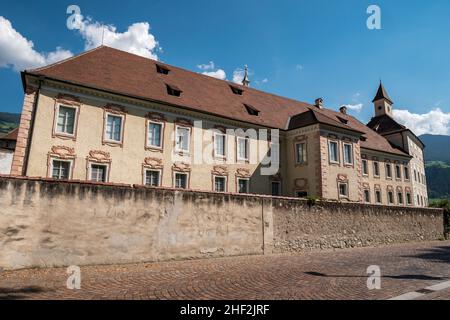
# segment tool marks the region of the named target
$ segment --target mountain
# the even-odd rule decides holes
[[[426,146],[425,152],[426,172],[430,199],[450,199],[450,136],[429,135],[428,134],[418,137],[423,141]]]
[[[20,121],[20,114],[17,114],[0,112],[0,134],[7,133],[9,132],[18,126]]]
[[[423,142],[426,146],[425,153],[425,161],[441,161],[450,164],[450,136],[432,135],[427,134],[419,137]]]

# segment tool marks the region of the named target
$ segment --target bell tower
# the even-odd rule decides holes
[[[380,85],[379,87],[376,95],[372,102],[374,103],[375,111],[375,117],[386,115],[390,116],[392,119],[393,115],[392,108],[393,103],[383,85],[380,80]]]

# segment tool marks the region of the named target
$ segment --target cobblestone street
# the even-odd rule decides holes
[[[0,299],[193,299],[382,299],[388,299],[419,290],[425,293],[417,299],[450,299],[450,288],[445,288],[437,293],[423,288],[450,281],[450,242],[415,243],[387,247],[369,248],[335,251],[328,251],[291,255],[237,257],[194,261],[182,261],[125,265],[81,267],[81,290],[70,290],[66,288],[67,273],[65,268],[34,269],[15,271],[4,271],[0,273]],[[378,265],[381,269],[381,290],[367,290],[367,268],[372,265]]]

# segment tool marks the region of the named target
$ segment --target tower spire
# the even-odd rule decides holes
[[[389,96],[384,86],[380,79],[380,84],[376,94],[372,102],[374,103],[375,111],[375,116],[381,116],[386,115],[392,117],[393,117],[392,107],[393,103],[392,99]]]
[[[248,65],[245,65],[245,72],[244,77],[242,81],[242,83],[243,85],[248,87],[249,86],[251,81],[249,80],[248,69]]]

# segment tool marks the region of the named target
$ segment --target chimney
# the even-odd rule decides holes
[[[341,106],[339,110],[340,112],[341,113],[346,115],[347,113],[347,107],[345,106]]]
[[[320,109],[323,109],[323,98],[319,98],[315,100],[315,106]]]

